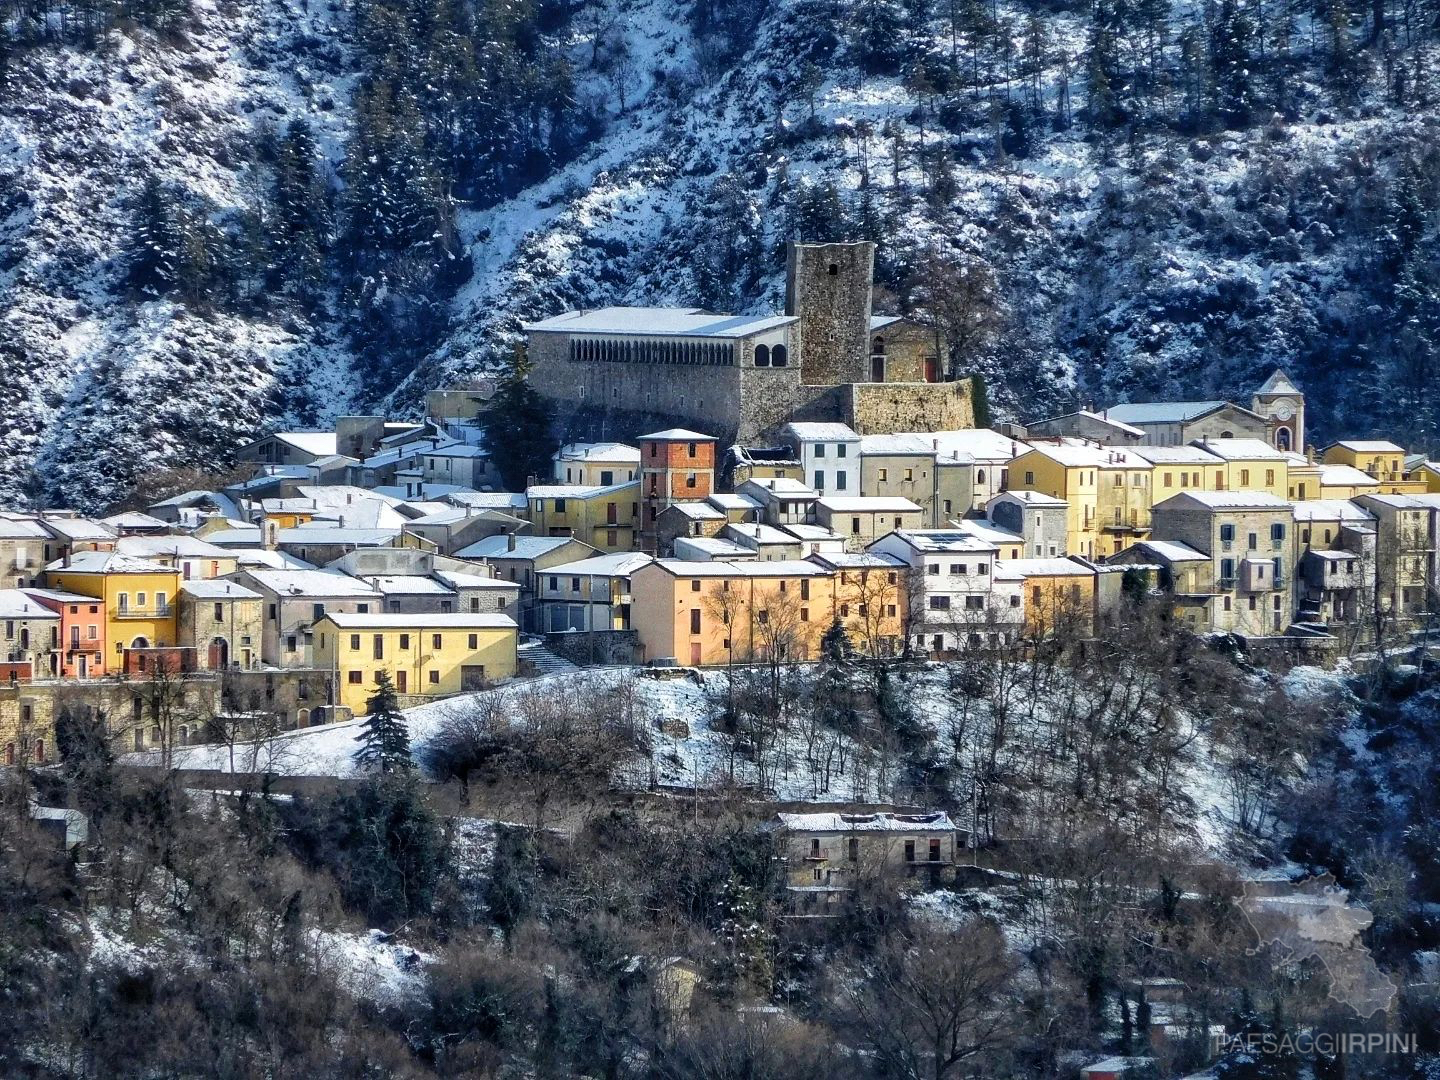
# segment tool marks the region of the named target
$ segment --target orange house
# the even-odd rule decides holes
[[[677,502],[703,501],[713,493],[716,441],[714,437],[685,429],[675,428],[640,436],[641,456],[642,548],[654,551],[656,522],[661,511]]]
[[[1097,607],[1097,572],[1081,561],[1065,558],[1032,558],[995,562],[995,576],[1021,579],[1026,635],[1037,639],[1045,637],[1060,629],[1068,627],[1087,635],[1094,631]]]
[[[832,619],[833,585],[831,571],[808,561],[694,562],[664,558],[641,567],[630,576],[634,598],[630,623],[637,632],[645,662],[668,658],[694,667],[765,661],[777,654],[788,660],[813,660],[818,656],[820,642]]]

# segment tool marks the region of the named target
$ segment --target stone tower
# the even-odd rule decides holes
[[[1252,410],[1266,419],[1268,441],[1275,449],[1305,453],[1304,396],[1283,371],[1276,369],[1254,394],[1252,400]]]
[[[787,257],[786,314],[798,317],[801,382],[808,385],[833,385],[866,381],[875,244],[868,242],[821,244],[789,243]]]

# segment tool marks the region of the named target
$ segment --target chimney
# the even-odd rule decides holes
[[[263,520],[261,525],[262,539],[262,547],[266,550],[274,551],[278,543],[278,523],[268,518]]]
[[[515,533],[513,531],[507,534],[507,551],[516,551],[517,542]]]

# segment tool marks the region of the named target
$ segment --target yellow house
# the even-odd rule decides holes
[[[1026,635],[1037,639],[1068,629],[1083,635],[1092,633],[1095,625],[1097,594],[1096,585],[1098,576],[1095,569],[1075,560],[1063,558],[1031,558],[996,561],[994,572],[997,578],[1022,580],[1024,621]]]
[[[1380,491],[1380,483],[1369,474],[1351,465],[1345,464],[1320,464],[1319,469],[1319,498],[1325,500],[1347,500],[1363,494],[1374,494]]]
[[[607,486],[563,485],[534,485],[526,490],[528,515],[534,534],[540,536],[571,536],[602,551],[618,552],[635,550],[640,518],[640,481],[634,480]]]
[[[1099,494],[1100,472],[1114,448],[1103,448],[1061,440],[1054,442],[1035,443],[1032,449],[1016,457],[1009,465],[1009,483],[1011,487],[1036,491],[1065,500],[1068,506],[1066,535],[1067,553],[1095,558],[1100,549],[1099,530]]]
[[[1351,466],[1367,474],[1376,481],[1382,494],[1423,494],[1432,489],[1424,477],[1412,477],[1405,467],[1406,452],[1403,447],[1385,440],[1342,440],[1325,447],[1322,460],[1325,464]],[[1358,490],[1357,495],[1371,493]]]
[[[1286,453],[1276,449],[1261,439],[1251,438],[1206,438],[1191,444],[1220,459],[1222,463],[1209,469],[1211,482],[1202,489],[1216,491],[1237,490],[1266,492],[1280,499],[1289,499],[1289,458]]]
[[[1127,448],[1127,453],[1152,463],[1150,505],[1154,505],[1177,494],[1194,490],[1212,490],[1217,474],[1223,476],[1225,465],[1223,460],[1197,446],[1156,446],[1143,445]]]
[[[1424,485],[1424,493],[1440,493],[1440,462],[1432,461],[1423,461],[1409,469],[1408,478],[1413,481],[1418,481]]]
[[[831,572],[809,561],[701,562],[661,558],[636,570],[631,577],[635,597],[631,616],[646,662],[671,657],[681,664],[701,666],[762,661],[775,656],[790,660],[816,659],[820,640],[833,619]]]
[[[1325,464],[1349,465],[1364,471],[1378,481],[1396,481],[1404,479],[1404,448],[1392,442],[1381,440],[1340,440],[1324,448],[1322,459]]]
[[[616,442],[574,443],[563,445],[552,457],[554,464],[554,479],[557,484],[608,487],[638,479],[640,468],[641,453],[639,448]]]
[[[159,658],[164,650],[175,650],[178,644],[175,602],[182,578],[179,569],[115,552],[79,552],[46,568],[46,580],[50,588],[103,600],[104,640],[110,647],[102,654],[101,671],[90,671],[92,675],[142,671],[147,654]],[[194,657],[164,657],[174,666],[193,665]]]
[[[314,666],[330,672],[333,703],[349,707],[357,716],[364,713],[380,672],[388,672],[399,694],[416,700],[481,689],[496,681],[513,677],[517,666],[518,624],[508,616],[497,614],[352,614],[335,612],[315,622]]]
[[[1152,504],[1152,463],[1119,447],[1107,447],[1102,451],[1106,460],[1100,467],[1097,492],[1098,538],[1097,556],[1117,553],[1148,534],[1150,526],[1150,508]]]
[[[1322,476],[1323,465],[1302,454],[1290,452],[1287,454],[1288,466],[1288,499],[1293,502],[1312,500],[1321,498]]]

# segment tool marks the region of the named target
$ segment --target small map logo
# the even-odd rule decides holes
[[[1269,947],[1274,966],[1316,959],[1326,968],[1330,982],[1329,997],[1353,1009],[1363,1019],[1389,1009],[1398,992],[1397,984],[1380,970],[1359,936],[1374,920],[1367,908],[1349,902],[1349,891],[1337,885],[1330,874],[1311,877],[1295,883],[1275,882],[1246,882],[1243,894],[1235,901],[1258,936],[1260,947]]]

